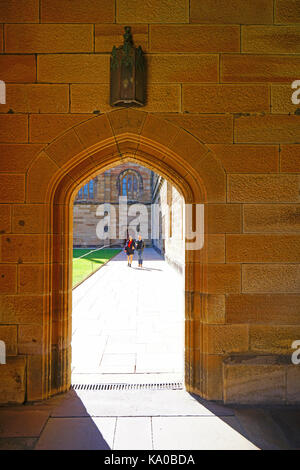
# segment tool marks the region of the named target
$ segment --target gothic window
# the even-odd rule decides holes
[[[134,200],[138,199],[139,195],[141,194],[143,185],[142,178],[139,173],[134,170],[124,170],[119,176],[118,184],[119,188],[119,194],[122,196],[126,196],[130,200]]]
[[[95,181],[93,180],[91,180],[87,183],[78,191],[77,200],[89,200],[94,199],[95,194]]]

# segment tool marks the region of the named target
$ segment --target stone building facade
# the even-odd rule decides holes
[[[147,246],[153,246],[158,252],[162,254],[167,262],[183,272],[184,268],[184,199],[175,187],[168,181],[154,172],[140,165],[133,163],[127,163],[112,168],[98,175],[81,187],[74,201],[73,218],[73,246],[95,248],[100,246],[123,247],[125,240],[129,234],[136,238],[141,234]],[[122,202],[120,198],[126,197],[126,219],[122,225],[122,217],[119,212],[122,208]]]
[[[184,200],[182,196],[174,186],[168,181],[155,173],[153,176],[153,191],[152,195],[153,207],[151,218],[153,237],[152,242],[155,249],[162,254],[167,262],[183,273],[184,271],[184,261],[185,249],[184,245],[185,235],[185,221]]]
[[[0,339],[6,343],[6,364],[0,364],[0,403],[17,403],[44,399],[70,388],[71,262],[73,197],[84,183],[114,166],[128,162],[147,166],[179,188],[186,203],[204,205],[204,246],[196,251],[185,250],[185,311],[186,325],[185,382],[187,389],[208,399],[233,403],[300,403],[300,366],[292,363],[293,343],[300,338],[300,233],[299,210],[300,160],[300,126],[299,103],[291,100],[293,82],[300,79],[300,12],[298,0],[150,0],[101,0],[67,0],[7,0],[0,2],[0,79],[6,83],[6,104],[0,104],[0,225],[1,239],[0,262]],[[124,25],[131,25],[135,43],[142,46],[147,58],[147,104],[141,109],[114,109],[109,106],[110,55],[113,45],[122,44]]]
[[[122,246],[129,233],[136,238],[141,229],[144,228],[143,237],[149,246],[151,242],[151,220],[152,184],[153,172],[143,166],[133,163],[120,165],[104,172],[88,182],[80,189],[74,202],[73,229],[73,243],[75,247],[96,247],[105,245],[112,246]],[[119,212],[121,198],[126,197],[127,211],[127,221]],[[143,204],[145,212],[138,211],[137,204]]]

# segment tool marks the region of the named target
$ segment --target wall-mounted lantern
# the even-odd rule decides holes
[[[110,61],[110,106],[117,106],[128,107],[133,106],[145,106],[145,60],[141,46],[136,48],[133,44],[131,32],[131,27],[125,25],[124,44],[118,47],[114,46],[112,50]]]

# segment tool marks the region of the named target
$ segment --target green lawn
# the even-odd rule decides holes
[[[93,252],[82,258],[78,259],[81,256],[92,250],[90,249],[73,249],[73,288],[82,281],[104,264],[114,256],[122,250],[118,249],[104,249]]]

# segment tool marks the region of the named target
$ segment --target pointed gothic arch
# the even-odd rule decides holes
[[[93,177],[115,165],[129,161],[148,167],[172,182],[184,197],[186,203],[194,206],[198,204],[226,203],[226,183],[225,172],[219,161],[205,145],[185,130],[153,115],[131,109],[122,109],[92,118],[75,126],[58,137],[41,151],[29,169],[27,176],[26,203],[43,205],[45,213],[45,227],[44,270],[45,280],[43,312],[43,339],[41,355],[32,359],[34,365],[28,373],[35,376],[35,386],[28,395],[29,399],[43,399],[68,390],[70,386],[72,290],[71,286],[72,204],[79,188]],[[223,385],[218,383],[218,394],[214,392],[211,386],[216,380],[223,381],[220,373],[217,378],[207,342],[205,325],[208,317],[210,288],[208,284],[209,274],[209,218],[204,210],[205,240],[203,248],[186,252],[185,263],[185,321],[186,325],[185,358],[185,383],[188,390],[207,398],[219,398],[219,390]]]

